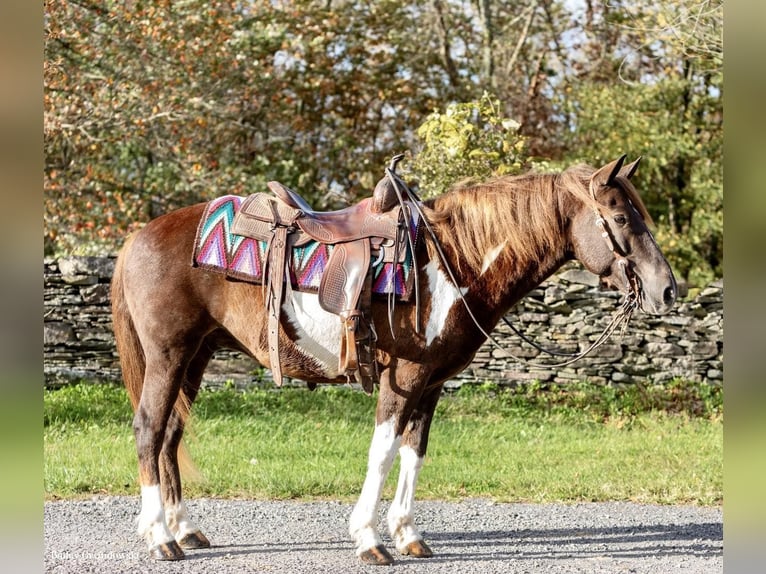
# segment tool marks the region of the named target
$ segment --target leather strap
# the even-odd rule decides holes
[[[379,382],[379,375],[375,358],[375,353],[377,338],[373,323],[371,321],[372,269],[370,268],[365,278],[364,285],[359,301],[360,321],[357,329],[356,338],[358,369],[358,380],[367,394],[371,395],[375,384]]]
[[[286,271],[286,259],[287,237],[289,228],[280,226],[275,228],[273,237],[270,242],[268,249],[268,262],[269,266],[267,302],[268,314],[268,342],[270,363],[274,381],[278,386],[282,386],[282,372],[279,354],[279,329],[281,310],[285,281],[290,281]]]
[[[341,346],[339,357],[339,369],[348,377],[353,376],[358,369],[358,358],[356,346],[356,335],[359,324],[361,318],[359,310],[350,310],[344,312],[340,315],[342,327]]]

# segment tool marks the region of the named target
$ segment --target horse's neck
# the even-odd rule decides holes
[[[542,258],[528,258],[524,260],[514,259],[514,253],[506,252],[497,257],[495,264],[490,265],[484,272],[475,277],[469,290],[475,292],[478,297],[486,299],[495,309],[497,313],[503,314],[527,294],[556,272],[567,260],[566,251],[563,245],[551,245],[550,249],[546,251]]]
[[[461,255],[455,248],[448,253],[449,263],[453,269],[458,269],[458,283],[466,292],[466,297],[473,305],[483,308],[488,317],[489,322],[495,322],[515,304],[529,292],[558,270],[570,258],[565,229],[544,229],[532,226],[525,226],[525,233],[534,237],[521,237],[521,241],[538,242],[541,236],[545,238],[546,248],[532,253],[523,253],[513,248],[513,243],[508,237],[476,237],[477,244],[494,246],[486,249],[481,268],[466,268],[460,261]],[[450,233],[449,228],[442,228],[442,233]],[[459,221],[452,221],[452,225],[461,225]],[[558,204],[550,209],[561,209]],[[488,204],[487,209],[491,210],[495,207]]]

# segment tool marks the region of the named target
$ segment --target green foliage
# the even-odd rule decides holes
[[[126,392],[123,387],[110,384],[92,384],[83,383],[75,385],[67,386],[58,389],[44,391],[43,423],[44,427],[84,423],[103,424],[107,423],[130,424],[133,417],[131,406]]]
[[[423,144],[414,159],[412,169],[420,181],[421,195],[425,198],[437,195],[447,190],[453,183],[466,178],[485,179],[494,175],[516,174],[520,172],[526,160],[526,139],[518,133],[519,123],[503,116],[501,102],[485,92],[481,99],[473,102],[449,104],[444,112],[436,111],[429,115],[416,132]]]
[[[393,148],[399,148],[411,114],[422,114],[434,105],[433,96],[413,89],[415,83],[431,83],[429,62],[412,57],[420,47],[407,42],[419,24],[403,2],[353,3],[339,10],[318,2],[270,3],[211,2],[118,2],[53,0],[46,3],[45,136],[45,218],[46,252],[90,251],[118,246],[125,234],[168,210],[228,193],[246,194],[263,188],[267,180],[278,179],[303,191],[319,209],[370,192]]]
[[[127,234],[169,210],[229,193],[250,194],[273,178],[301,191],[317,209],[336,208],[370,194],[392,154],[420,147],[412,166],[425,196],[440,193],[461,178],[517,172],[527,164],[561,167],[578,160],[595,166],[625,153],[646,157],[637,182],[658,222],[657,237],[679,276],[697,286],[722,273],[722,0],[674,0],[656,5],[629,0],[582,4],[558,0],[544,3],[380,1],[208,2],[114,2],[110,0],[51,0],[45,3],[44,117],[44,233],[46,254],[115,252]]]
[[[574,130],[567,134],[570,161],[584,161],[599,166],[616,158],[615,149],[632,157],[644,157],[634,181],[657,225],[656,238],[677,275],[695,286],[700,286],[723,274],[723,137],[720,99],[709,94],[720,87],[711,85],[696,88],[684,79],[667,79],[648,85],[615,85],[585,84],[569,89],[561,105],[573,119]],[[706,130],[700,130],[700,122],[706,123]]]
[[[723,386],[676,379],[666,384],[646,386],[641,384],[621,385],[601,385],[584,381],[565,384],[543,384],[539,382],[532,382],[511,387],[501,387],[494,383],[486,383],[482,385],[462,385],[456,395],[469,399],[471,404],[479,411],[483,409],[498,410],[523,416],[533,416],[541,414],[578,418],[587,417],[597,421],[605,421],[611,419],[630,419],[646,413],[659,412],[677,414],[694,418],[723,419]]]
[[[597,165],[624,153],[645,157],[636,179],[637,186],[657,223],[656,238],[679,278],[685,279],[692,287],[698,287],[723,274],[723,87],[722,0],[680,0],[651,4],[621,0],[611,4],[605,16],[603,34],[597,43],[610,66],[594,66],[579,77],[569,79],[558,93],[558,107],[564,118],[561,133],[566,161],[578,160]],[[606,34],[619,31],[619,36]]]

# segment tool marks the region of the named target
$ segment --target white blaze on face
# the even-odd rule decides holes
[[[294,343],[308,355],[314,357],[322,366],[328,378],[334,378],[340,375],[338,358],[340,354],[341,328],[339,317],[324,310],[319,304],[318,294],[294,291],[290,302],[282,306],[288,320],[296,330],[297,337]]]
[[[426,337],[426,344],[430,345],[441,333],[451,308],[459,298],[460,294],[450,280],[439,267],[436,261],[430,261],[425,268],[428,279],[428,287],[431,294],[431,311],[427,321],[425,333]],[[467,293],[467,288],[459,289],[463,294]]]

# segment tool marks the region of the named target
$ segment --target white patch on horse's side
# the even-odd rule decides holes
[[[142,503],[141,510],[138,520],[138,534],[144,538],[150,548],[160,544],[164,544],[174,540],[173,536],[166,524],[159,485],[141,486],[141,499]]]
[[[182,499],[177,505],[170,505],[165,508],[165,516],[168,527],[173,535],[178,542],[187,534],[199,532],[199,528],[189,519],[187,507]]]
[[[503,242],[490,250],[486,253],[483,260],[480,274],[483,275],[497,258],[505,246],[506,241]]]
[[[297,336],[295,343],[300,349],[317,360],[322,366],[328,378],[334,378],[340,375],[339,364],[341,333],[341,326],[339,317],[326,311],[319,305],[318,294],[294,291],[290,302],[283,305],[283,309],[289,322],[295,327]]]
[[[395,429],[396,418],[392,418],[376,426],[369,449],[367,473],[359,499],[350,517],[349,532],[356,542],[358,556],[368,549],[383,544],[376,527],[377,521],[378,506],[384,483],[392,465],[397,450],[401,442],[401,435],[396,436]]]
[[[400,473],[396,493],[387,514],[387,520],[391,536],[400,552],[404,550],[410,543],[424,539],[414,524],[414,502],[417,480],[423,464],[423,457],[418,456],[416,451],[408,446],[404,446],[399,449],[400,459]]]
[[[458,299],[460,295],[456,287],[439,267],[437,261],[431,261],[424,267],[428,278],[428,287],[431,294],[431,311],[427,321],[425,333],[426,337],[426,344],[429,345],[440,335],[452,306]],[[459,289],[463,294],[467,293],[467,288]]]

